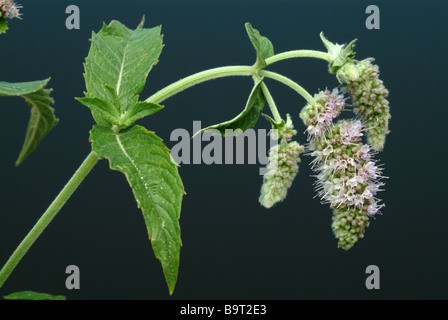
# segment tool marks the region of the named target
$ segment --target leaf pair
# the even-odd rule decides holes
[[[152,66],[157,62],[163,46],[159,26],[149,29],[143,28],[143,22],[133,31],[117,21],[113,21],[108,25],[104,25],[98,34],[93,33],[91,47],[85,65],[86,97],[77,100],[89,107],[97,123],[91,131],[92,150],[101,158],[108,158],[111,169],[121,171],[125,176],[132,190],[138,206],[142,211],[148,233],[155,255],[161,262],[170,293],[171,295],[177,281],[181,242],[179,221],[182,199],[184,192],[182,181],[178,173],[177,166],[172,160],[169,150],[158,136],[138,125],[125,129],[123,128],[133,125],[136,120],[160,110],[162,106],[156,104],[138,100]]]
[[[162,38],[160,34],[160,26],[149,29],[143,28],[143,22],[134,30],[129,29],[117,21],[112,21],[109,25],[105,24],[98,34],[93,33],[91,40],[92,44],[84,65],[85,71],[84,77],[87,91],[84,98],[78,98],[79,101],[90,108],[97,123],[103,126],[110,127],[114,125],[125,127],[132,125],[136,120],[154,113],[164,107],[153,103],[138,101],[139,96],[145,85],[147,75],[157,62],[162,49]]]
[[[233,119],[204,128],[199,132],[202,132],[213,129],[217,130],[224,136],[229,134],[229,133],[237,135],[242,133],[248,129],[254,127],[265,104],[265,97],[262,89],[263,81],[263,77],[254,77],[254,86],[250,94],[243,111]],[[266,66],[266,59],[274,55],[274,51],[273,46],[270,40],[260,35],[259,31],[253,28],[250,23],[246,23],[245,25],[247,33],[253,45],[257,55],[257,59],[255,64],[255,68],[260,69]]]
[[[51,89],[44,89],[50,78],[44,80],[28,82],[16,83],[0,82],[0,96],[19,96],[23,98],[31,108],[31,114],[24,143],[15,165],[17,166],[23,161],[36,149],[40,142],[60,120],[55,117],[54,110],[49,104],[54,104],[54,99],[50,97]]]

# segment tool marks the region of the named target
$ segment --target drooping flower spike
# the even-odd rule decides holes
[[[389,93],[385,87],[382,80],[379,79],[379,66],[372,64],[373,59],[366,59],[355,64],[351,63],[349,65],[356,68],[357,77],[345,77],[344,80],[347,83],[343,90],[350,94],[355,107],[354,112],[360,116],[366,127],[367,131],[367,140],[374,150],[380,151],[383,150],[387,134],[390,132],[389,127],[389,119],[391,118],[388,99],[386,99]]]
[[[321,137],[333,123],[333,119],[337,117],[344,108],[346,99],[343,94],[341,94],[338,88],[334,88],[331,92],[327,89],[318,93],[319,94],[314,95],[315,104],[308,103],[301,111],[300,116],[307,128],[308,135],[308,141],[313,136]]]
[[[263,183],[259,200],[260,204],[266,208],[270,208],[275,204],[282,201],[286,198],[288,190],[298,172],[300,159],[299,155],[305,148],[296,141],[291,141],[293,136],[298,132],[294,128],[289,115],[288,114],[286,124],[278,129],[270,132],[281,142],[269,149],[269,162],[267,166],[268,171],[263,177]]]
[[[380,203],[377,194],[383,185],[381,171],[373,157],[373,151],[369,144],[363,144],[362,139],[364,129],[361,120],[340,120],[329,128],[322,137],[313,136],[309,144],[311,155],[315,156],[315,170],[317,180],[315,184],[316,191],[323,204],[327,202],[334,211],[332,227],[335,235],[339,240],[338,246],[348,250],[363,234],[365,229],[368,225],[368,218],[380,213],[379,209],[385,205]]]

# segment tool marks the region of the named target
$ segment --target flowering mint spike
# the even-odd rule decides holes
[[[378,205],[377,193],[383,185],[381,173],[381,169],[377,165],[369,145],[361,142],[364,129],[360,120],[342,120],[331,126],[322,136],[313,135],[309,145],[312,154],[315,158],[312,163],[317,175],[316,190],[323,203],[328,203],[335,211],[333,230],[340,242],[339,246],[348,250],[363,234],[368,217],[379,213],[379,209],[385,205]]]
[[[300,161],[299,154],[305,149],[296,141],[289,142],[296,133],[289,115],[287,115],[287,120],[284,126],[270,133],[276,133],[274,139],[276,138],[280,139],[280,143],[269,150],[269,162],[267,166],[268,171],[263,177],[263,183],[259,200],[260,204],[266,208],[270,208],[275,204],[282,201],[286,198],[288,190],[298,172],[299,167],[298,164]]]
[[[0,0],[0,16],[10,19],[17,18],[21,19],[21,14],[18,9],[22,8],[22,6],[17,4],[10,0]]]
[[[356,64],[357,71],[359,75],[358,79],[353,81],[349,78],[345,79],[347,84],[343,89],[349,93],[355,106],[354,112],[360,115],[367,128],[367,138],[370,145],[377,151],[383,150],[385,143],[386,136],[389,132],[389,119],[391,118],[389,104],[387,97],[389,92],[385,87],[382,80],[379,79],[379,66],[372,64],[373,59],[366,59]]]
[[[331,92],[327,89],[314,95],[315,104],[308,103],[301,111],[300,116],[306,126],[309,137],[314,136],[320,136],[333,124],[333,119],[337,117],[344,108],[346,98],[340,92],[338,88],[334,88]]]

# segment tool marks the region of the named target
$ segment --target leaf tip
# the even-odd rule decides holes
[[[145,20],[145,16],[144,13],[140,22],[136,28],[137,29],[142,29],[144,25]]]

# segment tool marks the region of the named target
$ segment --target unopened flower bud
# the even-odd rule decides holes
[[[345,64],[340,68],[338,70],[336,73],[336,76],[340,83],[344,83],[356,81],[359,79],[359,74],[358,69],[354,63],[353,62],[349,62]]]
[[[355,105],[354,112],[360,115],[366,127],[368,143],[377,151],[381,151],[384,147],[386,136],[389,132],[389,119],[391,118],[389,104],[387,97],[389,92],[385,87],[383,83],[379,78],[379,70],[378,66],[371,63],[372,59],[367,59],[360,62],[356,65],[359,75],[358,80],[352,80],[348,77],[343,79],[347,84],[343,89],[350,94],[354,105]]]
[[[280,140],[280,144],[272,147],[269,151],[269,162],[267,166],[268,171],[263,177],[263,183],[259,200],[260,204],[267,208],[271,207],[275,204],[282,201],[286,198],[287,192],[298,172],[299,167],[298,164],[300,161],[299,155],[303,150],[305,148],[295,141],[289,142],[296,133],[292,124],[289,114],[285,126],[277,130],[278,137]]]

